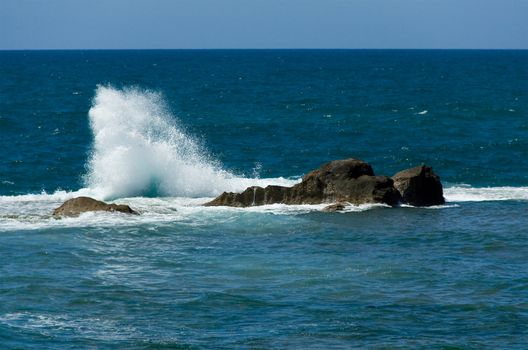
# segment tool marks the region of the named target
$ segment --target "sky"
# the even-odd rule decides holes
[[[225,48],[353,48],[476,49],[528,49],[528,0],[0,0],[0,49],[202,49]]]

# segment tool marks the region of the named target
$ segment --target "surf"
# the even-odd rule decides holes
[[[171,113],[160,93],[134,87],[121,89],[117,89],[110,86],[98,86],[88,115],[94,143],[87,164],[87,173],[84,177],[84,183],[98,199],[108,199],[142,196],[149,197],[167,196],[176,197],[213,197],[225,191],[240,191],[251,185],[266,185],[270,184],[289,185],[296,182],[282,178],[270,179],[247,178],[223,169],[221,163],[213,158],[198,139],[185,131],[178,119]]]
[[[460,185],[449,186],[444,188],[444,196],[447,202],[470,202],[493,201],[522,200],[528,200],[528,187],[496,186],[498,187],[474,187],[462,184]]]

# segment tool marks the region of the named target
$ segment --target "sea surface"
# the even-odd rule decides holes
[[[528,349],[528,51],[312,50],[205,50],[135,51],[0,51],[0,349]],[[296,184],[304,174],[328,161],[352,157],[370,162],[376,174],[393,175],[397,171],[424,163],[432,166],[443,182],[446,205],[426,208],[373,205],[351,206],[343,213],[321,212],[322,205],[302,206],[271,205],[244,209],[200,206],[224,191],[239,191],[250,185]],[[132,206],[141,216],[89,212],[77,218],[53,219],[50,212],[67,199],[81,195]]]

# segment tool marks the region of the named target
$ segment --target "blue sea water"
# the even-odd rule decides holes
[[[527,349],[528,340],[528,66],[528,51],[310,50],[178,50],[170,51],[0,51],[0,349]],[[321,213],[322,206],[274,205],[242,209],[200,206],[225,190],[236,191],[252,185],[297,183],[302,175],[329,160],[358,157],[371,163],[376,173],[390,175],[405,168],[427,162],[441,177],[447,204],[433,208],[352,206],[344,213]],[[139,217],[94,213],[60,221],[51,217],[52,209],[78,194],[130,205],[142,213]]]

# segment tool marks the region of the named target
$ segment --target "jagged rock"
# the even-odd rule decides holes
[[[265,188],[257,186],[248,187],[246,190],[241,193],[225,192],[223,193],[212,201],[203,205],[208,206],[223,206],[244,207],[268,204],[283,203],[290,188],[281,186],[270,185]]]
[[[442,185],[439,176],[434,173],[431,167],[424,165],[404,170],[399,172],[392,177],[394,181],[394,185],[401,195],[403,203],[415,206],[425,206],[440,205],[445,203]]]
[[[118,212],[130,214],[139,215],[137,212],[132,209],[127,205],[110,204],[100,201],[94,199],[89,197],[78,197],[65,201],[60,207],[56,208],[53,212],[53,216],[57,218],[62,217],[74,217],[78,216],[82,213],[86,212],[95,211]]]
[[[291,187],[276,186],[258,187],[250,187],[241,193],[225,192],[214,200],[205,204],[207,206],[229,206],[244,207],[258,205],[278,203],[291,204],[314,204],[340,202],[348,202],[352,204],[375,203],[384,203],[395,206],[400,200],[399,192],[394,188],[392,179],[385,176],[375,176],[371,166],[367,163],[356,159],[346,159],[329,162],[304,176],[302,182]]]

